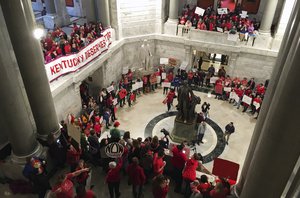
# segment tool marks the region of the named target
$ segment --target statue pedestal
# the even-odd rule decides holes
[[[180,142],[186,141],[190,142],[197,139],[196,136],[196,127],[197,123],[196,122],[196,118],[193,123],[185,123],[178,121],[177,122],[175,118],[174,125],[174,127],[172,132],[171,132],[170,136],[173,142],[182,143]]]

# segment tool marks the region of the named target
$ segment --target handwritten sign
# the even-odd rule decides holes
[[[227,8],[218,8],[218,14],[222,15],[223,14],[228,14],[228,12]]]
[[[242,99],[242,103],[243,102],[247,104],[250,105],[252,101],[252,98],[246,95],[244,95]]]
[[[114,90],[114,86],[112,85],[110,86],[106,89],[108,93],[112,92]]]
[[[162,85],[162,87],[166,87],[170,88],[171,87],[171,83],[169,82],[163,82]]]
[[[160,58],[160,64],[168,64],[169,63],[169,59],[167,58]]]
[[[227,92],[231,92],[231,87],[224,87],[224,91]]]
[[[166,73],[162,73],[162,78],[163,80],[166,79]]]
[[[219,77],[211,77],[210,79],[210,83],[213,84],[216,82],[217,79],[218,81]]]
[[[195,12],[197,14],[201,16],[203,16],[205,11],[205,10],[199,7],[196,7]]]
[[[256,111],[259,107],[260,109],[260,103],[254,102],[253,103],[254,107],[255,105]]]
[[[188,62],[187,61],[183,61],[181,64],[180,68],[181,70],[185,70],[188,64]]]

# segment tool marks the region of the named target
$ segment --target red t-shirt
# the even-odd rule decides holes
[[[153,193],[153,197],[156,198],[166,198],[169,188],[169,186],[164,187],[166,188],[153,189],[152,191]]]
[[[143,185],[145,183],[146,177],[144,173],[144,170],[138,165],[130,164],[127,168],[128,175],[133,185]]]
[[[73,184],[71,180],[70,179],[74,176],[72,175],[74,174],[70,173],[65,177],[67,177],[61,184],[53,187],[52,191],[55,192],[57,198],[71,198],[75,197],[73,195]],[[60,188],[60,190],[58,193],[58,189]]]
[[[164,166],[163,158],[158,158],[158,154],[156,153],[154,154],[153,163],[153,171],[155,176],[163,173],[163,168],[160,172],[159,170]]]
[[[212,186],[208,183],[200,183],[197,188],[202,194],[210,193],[209,192],[209,188]]]
[[[109,170],[106,177],[106,182],[119,182],[121,178],[120,175],[120,170],[122,166],[122,161],[120,160],[115,168]]]

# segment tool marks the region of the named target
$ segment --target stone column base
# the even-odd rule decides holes
[[[176,36],[177,34],[177,29],[178,21],[176,20],[169,19],[164,25],[164,34],[167,34]]]
[[[180,143],[184,141],[186,141],[190,142],[196,140],[196,122],[190,123],[184,123],[176,121],[176,118],[174,122],[174,126],[173,130],[170,135],[171,139],[175,142]]]
[[[17,179],[28,180],[23,176],[22,172],[24,167],[24,165],[26,162],[26,158],[29,157],[35,156],[39,157],[46,158],[46,150],[39,144],[38,144],[35,150],[30,154],[26,156],[17,156],[13,153],[12,152],[11,156],[6,159],[4,163],[0,163],[0,175],[13,180],[19,180]]]
[[[63,22],[62,18],[57,15],[50,14],[46,14],[48,15],[43,16],[44,25],[46,29],[54,29],[56,27],[61,27],[63,24]]]

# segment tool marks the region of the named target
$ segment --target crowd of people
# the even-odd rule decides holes
[[[185,25],[186,29],[190,29],[192,26],[196,29],[212,31],[216,31],[233,34],[239,33],[240,42],[241,41],[247,40],[247,36],[244,35],[252,36],[256,36],[256,32],[259,28],[260,24],[254,17],[251,21],[247,16],[241,16],[241,6],[239,3],[235,8],[234,12],[230,12],[228,8],[228,14],[218,14],[218,11],[214,10],[212,6],[210,6],[207,8],[202,16],[195,13],[196,6],[191,9],[188,4],[183,8],[182,14],[179,18],[179,24]],[[219,4],[218,9],[220,6],[220,2]]]
[[[45,61],[47,63],[58,57],[63,56],[70,54],[79,52],[83,48],[98,38],[102,36],[102,32],[104,31],[104,27],[102,26],[101,22],[95,23],[90,22],[83,25],[78,25],[74,22],[73,25],[71,35],[67,35],[60,27],[54,28],[56,29],[52,31],[48,31],[45,38],[42,38],[41,43]]]
[[[175,181],[174,191],[181,194],[185,197],[198,197],[225,198],[230,192],[230,187],[233,183],[229,180],[221,178],[209,182],[207,174],[203,174],[200,179],[196,177],[196,170],[205,169],[201,163],[202,155],[195,153],[188,157],[184,150],[189,147],[186,141],[178,145],[169,146],[169,134],[166,130],[162,130],[164,135],[160,139],[158,136],[132,139],[129,131],[123,131],[118,127],[122,124],[116,118],[117,108],[121,108],[125,105],[132,106],[138,95],[155,91],[158,86],[162,86],[165,81],[172,86],[163,87],[163,92],[166,96],[166,101],[169,111],[171,107],[179,86],[185,81],[192,87],[200,87],[207,86],[215,91],[216,99],[235,101],[237,108],[242,104],[245,112],[249,106],[254,113],[260,110],[252,103],[248,105],[242,101],[243,95],[251,96],[258,104],[262,103],[254,98],[263,98],[267,86],[260,84],[255,86],[254,79],[229,78],[223,66],[216,73],[214,67],[210,66],[207,73],[202,70],[167,70],[163,67],[159,67],[151,74],[140,77],[136,77],[130,69],[124,74],[118,83],[112,82],[108,88],[102,88],[97,96],[91,96],[87,82],[83,82],[80,88],[80,92],[83,107],[78,117],[70,114],[67,121],[62,121],[61,137],[57,140],[51,135],[48,142],[50,155],[55,161],[55,167],[65,168],[66,163],[69,168],[69,173],[60,176],[54,186],[49,184],[49,174],[45,168],[47,164],[42,159],[34,158],[29,158],[23,173],[32,183],[36,192],[42,197],[49,190],[58,197],[75,197],[72,189],[76,188],[77,198],[97,197],[87,184],[87,180],[90,176],[90,165],[101,166],[106,175],[105,180],[111,198],[120,196],[120,182],[126,173],[128,180],[128,184],[132,186],[133,197],[143,197],[144,187],[151,184],[152,193],[155,198],[165,198],[170,190],[170,181]],[[207,101],[200,106],[202,111],[197,114],[197,129],[194,143],[201,144],[206,128],[206,119],[209,115],[210,105]],[[105,150],[110,143],[118,143],[123,146],[124,151],[120,157],[116,159],[109,156]],[[76,142],[69,134],[66,122],[75,126],[82,132],[80,142]],[[224,138],[228,145],[229,137],[235,130],[232,122],[225,127]],[[230,97],[232,91],[240,97],[238,101]],[[142,87],[134,88],[135,84],[141,82]],[[104,131],[110,132],[108,136],[103,135]],[[226,91],[226,87],[232,90]],[[172,151],[166,153],[166,149]],[[216,81],[211,81],[213,77]]]

